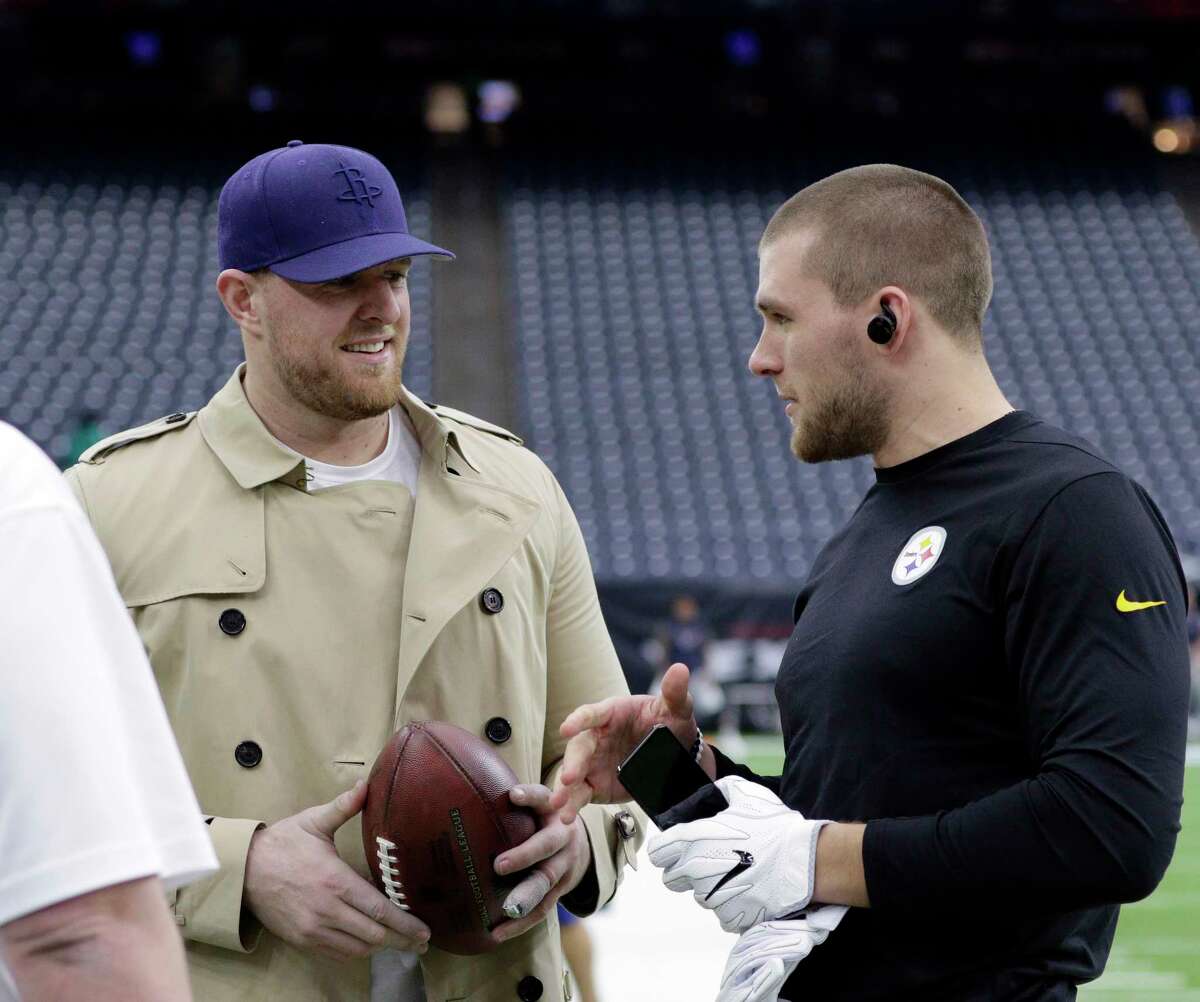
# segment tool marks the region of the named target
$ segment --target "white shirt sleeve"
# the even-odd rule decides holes
[[[47,490],[23,490],[23,498],[0,497],[0,924],[60,901],[128,880],[157,874],[169,889],[217,869],[215,856],[140,639],[120,598],[106,559],[80,508],[47,460],[48,474],[60,482]]]

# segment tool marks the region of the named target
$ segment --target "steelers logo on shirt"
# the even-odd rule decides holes
[[[920,579],[933,569],[945,547],[948,532],[942,527],[934,525],[920,529],[909,539],[894,563],[891,576],[893,583],[899,586],[906,586]]]

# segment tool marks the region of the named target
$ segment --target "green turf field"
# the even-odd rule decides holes
[[[1156,892],[1147,900],[1122,907],[1117,933],[1105,974],[1098,981],[1081,989],[1080,999],[1089,1002],[1200,1002],[1200,763],[1188,766],[1185,781],[1183,823],[1172,864]],[[745,753],[734,756],[761,774],[779,774],[783,751],[777,737],[747,737]]]

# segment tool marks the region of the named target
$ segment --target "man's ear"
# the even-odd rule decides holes
[[[255,275],[236,269],[226,269],[219,274],[216,281],[216,289],[223,305],[228,313],[240,329],[255,335],[261,331],[263,322],[262,311],[261,282]]]
[[[894,319],[891,338],[880,347],[884,353],[895,354],[902,346],[910,334],[915,323],[915,310],[911,299],[904,290],[896,286],[886,286],[874,297],[881,309],[886,306]]]

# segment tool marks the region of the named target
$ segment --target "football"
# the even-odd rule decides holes
[[[519,781],[511,769],[484,740],[452,724],[432,721],[412,722],[395,733],[376,760],[369,777],[367,798],[362,815],[363,844],[374,882],[392,901],[430,926],[432,946],[461,956],[482,953],[494,948],[488,933],[505,918],[502,908],[504,898],[522,875],[498,877],[492,867],[499,854],[526,841],[539,828],[535,812],[511,804],[507,793]]]

